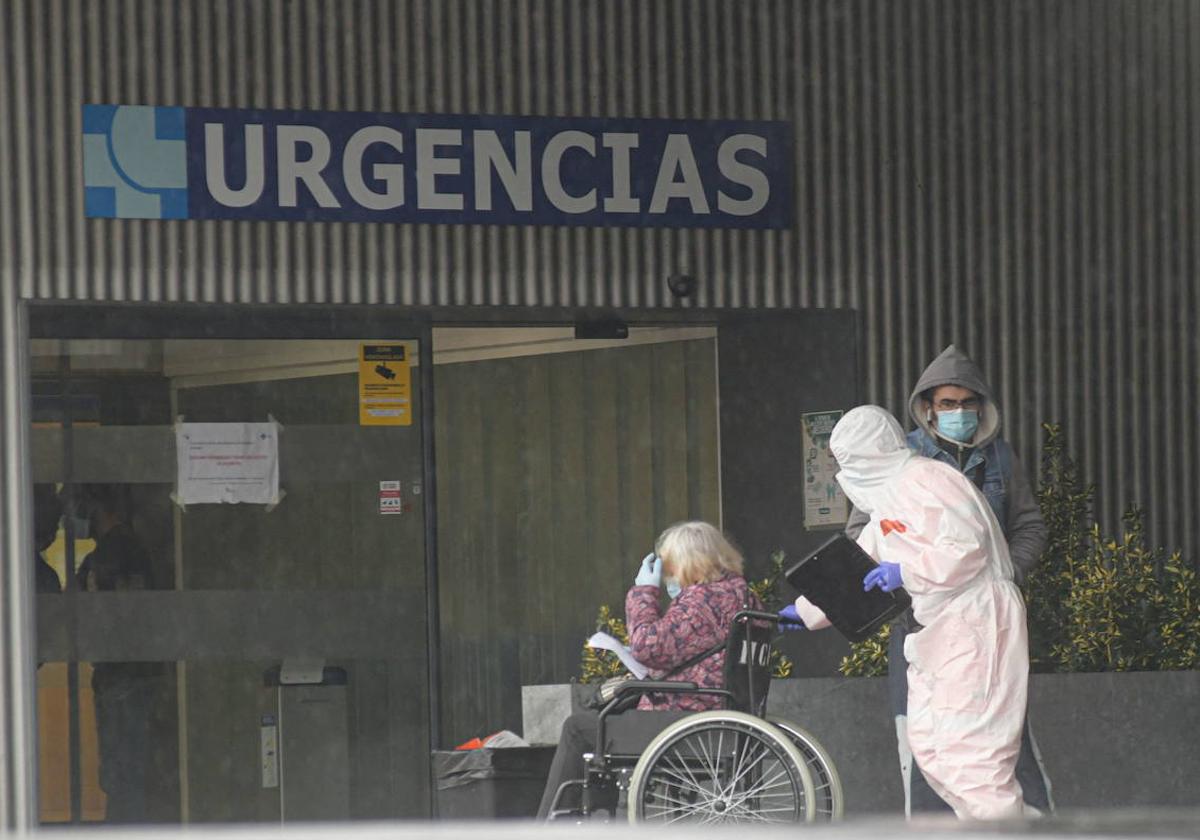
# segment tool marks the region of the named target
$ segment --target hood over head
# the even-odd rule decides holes
[[[943,385],[954,385],[970,389],[980,395],[982,404],[979,414],[979,427],[970,443],[960,445],[976,447],[985,445],[998,435],[1000,427],[1000,413],[989,388],[976,364],[962,351],[951,343],[929,364],[919,379],[910,396],[909,403],[909,414],[918,427],[936,439],[950,440],[940,435],[927,414],[923,399],[924,392]]]
[[[847,412],[835,426],[831,434],[830,449],[840,468],[836,478],[849,499],[860,510],[870,514],[876,507],[876,496],[892,477],[898,474],[914,455],[908,445],[903,431],[896,419],[883,408],[873,405],[862,405]]]

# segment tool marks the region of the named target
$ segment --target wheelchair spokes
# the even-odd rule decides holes
[[[787,736],[804,758],[813,781],[815,798],[812,807],[817,821],[832,821],[841,819],[843,812],[843,793],[839,776],[832,760],[821,745],[811,733],[789,721],[775,717],[768,717],[768,721]]]
[[[630,793],[630,818],[639,822],[760,823],[793,822],[811,819],[812,782],[802,758],[788,740],[760,719],[734,712],[715,712],[696,715],[667,728],[650,746],[634,770]]]

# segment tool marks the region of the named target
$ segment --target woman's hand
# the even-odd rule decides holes
[[[639,571],[635,579],[635,585],[640,586],[648,586],[661,587],[662,571],[662,562],[653,551],[644,557]]]

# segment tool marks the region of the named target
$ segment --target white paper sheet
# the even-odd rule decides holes
[[[587,643],[590,647],[608,650],[614,652],[636,679],[644,679],[649,669],[634,658],[629,648],[607,633],[597,632],[588,639]]]
[[[176,499],[179,504],[226,503],[276,504],[279,500],[278,426],[273,422],[261,423],[178,423],[176,428],[177,474]]]

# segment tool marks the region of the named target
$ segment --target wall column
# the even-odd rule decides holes
[[[28,561],[32,555],[27,489],[30,485],[28,426],[27,366],[28,362],[27,315],[17,295],[15,278],[7,271],[0,276],[0,411],[2,416],[0,452],[0,574],[0,724],[0,832],[25,832],[36,824],[37,747],[32,564]]]

